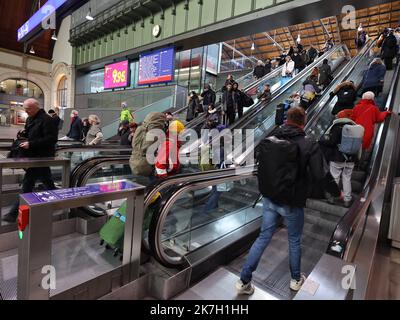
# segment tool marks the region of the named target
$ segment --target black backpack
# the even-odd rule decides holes
[[[286,140],[281,140],[275,137],[269,137],[262,142],[259,147],[257,156],[259,165],[258,168],[258,177],[260,193],[265,197],[279,204],[288,205],[285,200],[294,198],[296,190],[295,187],[299,172],[299,146],[294,142]]]
[[[350,107],[354,104],[355,96],[356,94],[354,90],[350,88],[342,88],[344,89],[340,89],[337,94],[338,100],[341,104],[347,105]]]
[[[245,108],[251,107],[254,103],[254,99],[253,101],[252,97],[241,91],[241,98],[243,105],[244,109]]]

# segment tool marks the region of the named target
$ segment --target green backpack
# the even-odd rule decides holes
[[[151,141],[146,141],[147,133],[153,130],[157,129],[161,130],[165,132],[167,128],[167,122],[166,115],[162,113],[150,113],[145,119],[143,123],[137,130],[134,137],[132,145],[133,150],[132,155],[130,159],[130,166],[134,175],[148,177],[152,175],[154,170],[154,166],[148,162],[146,157],[148,149],[151,146],[155,143],[155,140]]]

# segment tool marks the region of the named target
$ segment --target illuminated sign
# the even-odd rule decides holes
[[[105,66],[104,81],[104,89],[111,89],[127,87],[129,86],[129,61],[126,60],[121,62]]]
[[[160,83],[172,82],[174,78],[175,54],[175,48],[164,48],[156,51],[140,55],[139,68],[139,78],[138,85],[146,85]]]
[[[68,1],[66,0],[49,0],[20,28],[18,30],[18,41],[20,41],[27,35],[37,27],[42,24],[43,21],[47,21],[51,15],[65,3]]]

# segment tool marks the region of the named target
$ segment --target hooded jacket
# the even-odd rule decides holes
[[[157,178],[164,179],[179,173],[181,167],[179,153],[182,144],[178,141],[178,137],[176,133],[171,136],[169,132],[167,139],[162,143],[158,152],[155,165],[156,175]]]
[[[390,33],[385,39],[383,42],[382,47],[382,57],[385,59],[390,59],[395,57],[397,53],[397,40],[396,36],[392,33]]]
[[[337,86],[333,92],[333,96],[337,95],[338,99],[338,100],[332,111],[332,114],[335,115],[342,111],[346,109],[352,109],[357,98],[357,89],[353,83],[349,81],[346,81]]]
[[[352,119],[355,122],[359,125],[363,126],[365,130],[363,142],[363,150],[367,150],[370,148],[372,141],[374,137],[375,129],[375,124],[383,122],[390,113],[389,111],[381,112],[378,107],[372,100],[368,100],[362,99],[356,106],[353,110]]]
[[[299,174],[295,188],[295,196],[289,198],[289,196],[285,194],[280,195],[279,198],[280,205],[288,205],[292,207],[305,208],[307,199],[312,195],[314,188],[319,187],[319,183],[325,176],[326,172],[324,168],[324,160],[323,155],[317,143],[306,137],[304,130],[294,125],[286,124],[278,129],[274,135],[279,139],[288,140],[297,144],[299,148],[299,158],[298,162],[299,166]]]
[[[369,69],[367,70],[363,80],[363,84],[362,87],[363,89],[370,88],[374,88],[378,87],[382,85],[382,80],[383,82],[385,77],[386,71],[386,66],[382,64],[376,63],[371,65]]]

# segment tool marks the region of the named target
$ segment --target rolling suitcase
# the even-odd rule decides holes
[[[100,245],[106,245],[106,249],[114,251],[114,256],[122,258],[124,242],[124,236],[126,216],[126,211],[127,203],[123,202],[119,208],[104,226],[100,229],[100,239],[101,237]],[[143,225],[143,230],[148,230],[149,228],[153,212],[159,203],[161,199],[161,194],[157,193],[151,201],[149,206],[146,211],[144,218]]]
[[[106,248],[114,250],[114,256],[116,257],[122,253],[123,249],[123,243],[125,227],[126,205],[125,201],[105,225],[100,230],[101,245],[106,244]]]
[[[280,126],[284,124],[285,112],[285,105],[283,104],[279,104],[276,109],[275,125]]]

